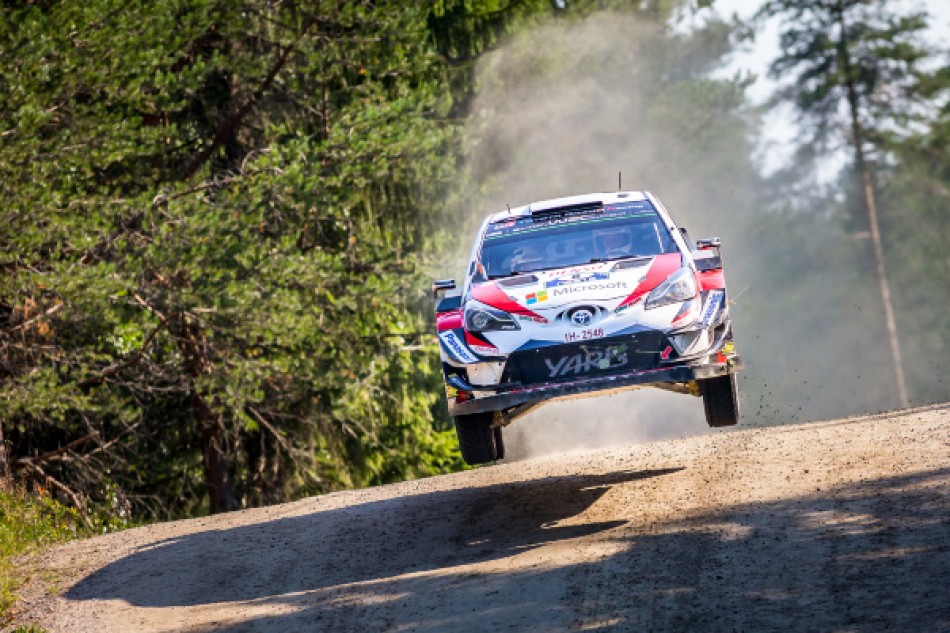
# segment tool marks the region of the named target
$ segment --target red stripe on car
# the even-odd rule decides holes
[[[472,298],[485,304],[512,314],[517,314],[539,318],[543,318],[540,315],[529,309],[522,306],[508,296],[502,289],[497,286],[495,282],[488,282],[473,287],[471,292]]]
[[[724,274],[722,269],[718,269],[716,270],[705,271],[700,273],[700,282],[702,291],[703,290],[725,289],[725,283]]]
[[[497,348],[483,336],[477,333],[474,333],[464,330],[466,343],[473,348],[486,348],[491,351],[498,352]]]
[[[677,253],[669,253],[656,256],[646,276],[638,285],[631,295],[626,298],[617,308],[635,303],[641,299],[666,279],[671,274],[681,266],[681,256]]]
[[[446,312],[438,313],[436,317],[437,323],[437,331],[440,332],[447,330],[459,329],[463,327],[462,314],[462,310],[452,310]]]

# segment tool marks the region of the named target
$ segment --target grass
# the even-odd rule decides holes
[[[22,491],[6,489],[0,486],[0,628],[10,624],[16,591],[26,579],[27,571],[16,565],[12,559],[17,556],[30,553],[50,545],[90,535],[91,531],[86,526],[76,511],[59,503],[45,494],[28,494]],[[34,627],[20,627],[14,631],[40,631]]]

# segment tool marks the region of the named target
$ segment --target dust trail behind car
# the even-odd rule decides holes
[[[667,38],[657,27],[619,13],[600,13],[578,23],[563,21],[541,26],[512,40],[481,62],[470,127],[472,182],[491,184],[491,194],[465,196],[465,206],[473,221],[466,242],[475,231],[474,221],[489,211],[579,191],[607,190],[617,185],[617,171],[623,172],[623,187],[653,189],[693,236],[721,235],[737,333],[736,343],[745,363],[741,385],[745,423],[768,424],[775,420],[804,420],[870,412],[897,406],[885,345],[880,345],[883,322],[873,316],[880,302],[873,293],[860,293],[854,280],[866,271],[834,265],[850,240],[809,232],[804,214],[800,234],[770,234],[761,181],[748,157],[753,151],[754,116],[740,109],[741,89],[708,82],[702,100],[694,92],[726,48],[724,30],[712,29],[700,37]],[[814,251],[811,269],[801,270],[801,258],[779,255],[799,248]],[[644,404],[638,414],[642,418],[654,411]],[[808,204],[801,195],[788,204]],[[638,402],[635,394],[625,401],[632,407]]]
[[[646,387],[637,391],[549,404],[518,421],[507,430],[507,462],[565,453],[580,452],[626,445],[646,444],[653,441],[719,432],[709,428],[704,419],[701,401]]]

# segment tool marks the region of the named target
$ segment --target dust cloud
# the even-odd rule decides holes
[[[506,460],[511,461],[554,454],[569,453],[697,435],[717,431],[707,427],[703,414],[702,400],[696,398],[650,388],[598,397],[550,403],[518,420],[505,430]]]
[[[832,275],[823,261],[829,252],[845,252],[835,225],[815,226],[816,216],[804,214],[791,235],[778,216],[770,214],[766,187],[756,165],[755,136],[759,120],[746,103],[742,81],[710,78],[730,50],[730,28],[714,20],[690,33],[671,33],[633,14],[603,11],[577,22],[553,21],[516,37],[483,58],[476,72],[476,92],[469,111],[467,182],[478,183],[466,199],[467,236],[487,213],[539,200],[586,192],[616,190],[620,171],[624,189],[654,191],[693,239],[720,235],[733,309],[737,346],[746,366],[740,380],[744,422],[755,426],[880,411],[893,402],[885,372],[866,369],[887,362],[876,331],[857,326],[853,315],[875,308],[873,293],[850,292],[860,269]],[[514,457],[708,432],[699,398],[647,389],[616,396],[547,405],[507,429],[509,455]]]

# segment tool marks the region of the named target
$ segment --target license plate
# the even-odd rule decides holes
[[[575,342],[591,340],[604,337],[604,330],[601,328],[594,328],[592,329],[587,329],[583,330],[571,331],[565,333],[565,342]]]

